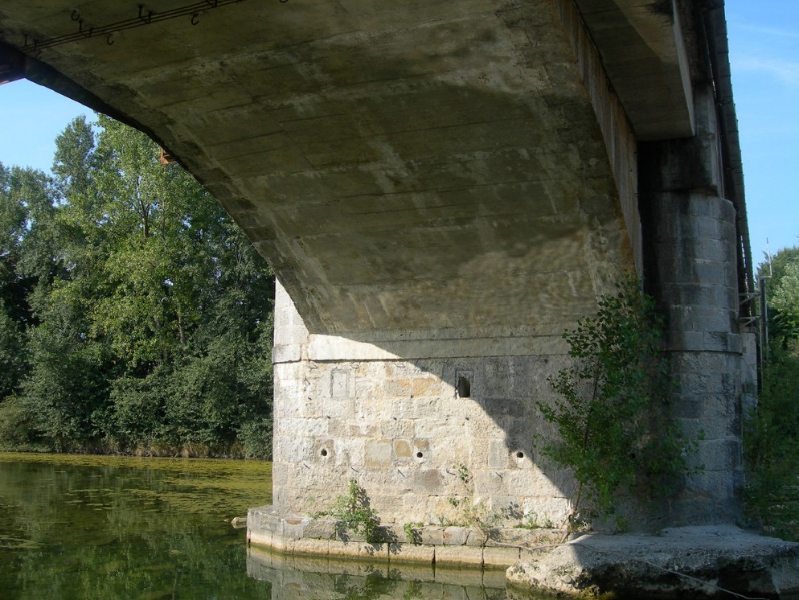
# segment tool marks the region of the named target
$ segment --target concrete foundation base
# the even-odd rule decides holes
[[[377,541],[367,541],[363,536],[348,532],[337,532],[335,520],[325,518],[313,518],[306,516],[282,515],[272,506],[249,509],[247,539],[250,546],[258,546],[288,555],[364,561],[375,563],[407,564],[443,567],[475,567],[485,569],[505,569],[518,562],[525,549],[555,544],[563,538],[563,531],[553,529],[493,528],[489,530],[482,530],[476,527],[437,527],[433,526],[415,527],[407,531],[401,526],[394,524],[379,527],[376,535]]]
[[[618,597],[657,598],[709,598],[738,596],[753,598],[799,598],[799,544],[761,536],[732,526],[669,528],[657,536],[635,535],[585,535],[554,549],[543,549],[527,555],[507,571],[508,585],[515,589],[554,592],[567,595],[591,596],[612,592]]]
[[[504,570],[464,569],[450,569],[429,565],[403,565],[369,562],[338,560],[331,558],[288,555],[269,551],[253,545],[247,551],[247,573],[250,578],[270,582],[272,590],[271,599],[288,600],[363,598],[462,598],[486,600],[506,599]]]
[[[271,505],[249,510],[247,539],[252,553],[267,553],[270,562],[288,562],[300,570],[302,561],[355,561],[370,570],[406,565],[416,569],[467,568],[482,570],[507,569],[505,576],[514,597],[543,592],[589,597],[611,592],[620,598],[715,598],[734,594],[750,598],[799,598],[799,544],[762,536],[731,526],[682,527],[663,530],[659,535],[616,535],[586,534],[562,544],[562,530],[495,528],[488,531],[466,527],[421,527],[412,529],[413,541],[407,539],[409,532],[396,525],[382,526],[377,534],[380,541],[367,542],[362,536],[337,531],[333,519],[278,514]]]

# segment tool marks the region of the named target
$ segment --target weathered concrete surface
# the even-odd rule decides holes
[[[628,535],[585,535],[558,548],[537,551],[509,569],[507,573],[509,586],[525,590],[538,590],[573,595],[595,595],[611,592],[622,598],[706,598],[729,597],[728,591],[750,597],[773,598],[789,598],[799,594],[799,544],[761,536],[731,526],[721,527],[689,527],[664,530],[660,536]]]
[[[275,0],[241,2],[207,10],[195,27],[187,17],[124,30],[109,46],[104,36],[28,51],[90,91],[104,103],[151,132],[221,201],[276,271],[311,332],[348,335],[372,331],[568,324],[593,309],[597,293],[607,291],[619,272],[641,262],[636,195],[635,137],[573,4],[567,0],[464,0],[441,2],[350,0],[279,3]],[[46,1],[8,0],[0,8],[0,40],[20,48],[26,39],[45,41],[77,30],[73,8],[88,28],[137,17],[137,2]],[[663,13],[651,8],[638,11],[650,25],[663,21]],[[161,12],[184,5],[181,0],[164,0],[146,9]]]

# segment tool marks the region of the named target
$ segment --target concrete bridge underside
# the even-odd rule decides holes
[[[596,309],[596,300],[628,271],[639,272],[667,316],[676,376],[683,383],[675,414],[688,433],[705,432],[699,459],[706,466],[655,521],[660,524],[730,521],[739,513],[741,345],[738,293],[748,291],[743,196],[720,3],[709,0],[454,0],[449,2],[328,0],[214,2],[158,1],[141,8],[138,1],[5,0],[0,8],[0,68],[6,79],[27,77],[148,131],[219,199],[274,268],[279,280],[275,350],[275,504],[281,512],[307,514],[324,507],[354,477],[367,489],[385,520],[431,522],[451,514],[450,498],[461,497],[557,522],[567,513],[573,484],[568,473],[546,464],[531,446],[534,434],[551,435],[536,412],[536,402],[553,400],[546,378],[567,362],[560,333]],[[465,464],[474,478],[468,490],[451,471],[453,463]]]

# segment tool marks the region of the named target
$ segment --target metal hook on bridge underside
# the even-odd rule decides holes
[[[199,23],[201,19],[208,15],[208,11],[202,10],[194,13],[191,18],[191,24],[195,26]]]
[[[145,4],[138,4],[138,18],[144,22],[148,24],[152,22],[153,11],[148,10],[146,15],[144,14]]]

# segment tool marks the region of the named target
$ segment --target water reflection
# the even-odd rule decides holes
[[[69,599],[261,598],[270,597],[270,585],[245,577],[245,531],[231,529],[229,519],[246,514],[247,507],[269,495],[271,488],[270,465],[263,463],[98,457],[76,457],[0,454],[0,597],[19,599]]]
[[[247,551],[244,529],[232,529],[229,519],[245,515],[248,507],[269,502],[271,490],[271,464],[239,461],[10,454],[0,453],[0,598],[19,600],[61,600],[272,599],[333,600],[444,598],[459,599],[506,599],[503,572],[457,571],[417,567],[277,557],[254,547]]]
[[[272,600],[297,600],[310,598],[336,600],[420,599],[504,600],[509,597],[506,593],[504,571],[482,571],[478,569],[459,570],[436,568],[430,566],[392,565],[283,556],[253,546],[249,550],[247,558],[247,573],[254,579],[270,582],[272,590]]]

